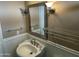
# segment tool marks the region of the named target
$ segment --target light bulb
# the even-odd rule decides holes
[[[52,7],[53,3],[54,2],[49,2],[45,3],[47,7]]]

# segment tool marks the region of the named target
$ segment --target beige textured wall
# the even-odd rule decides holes
[[[72,2],[67,1],[69,2],[66,1],[62,2],[64,1],[61,2],[57,1],[59,2],[55,2],[53,6],[51,6],[55,8],[55,14],[53,14],[48,17],[49,19],[48,20],[48,24],[49,28],[57,30],[56,29],[58,30],[56,31],[60,30],[61,32],[65,30],[69,32],[75,33],[79,35],[79,2],[78,1],[74,2],[70,1]]]
[[[16,35],[16,31],[7,32],[7,30],[12,29],[16,29],[21,27],[24,29],[20,30],[20,33],[22,33],[26,32],[26,23],[25,16],[22,15],[20,9],[18,8],[25,8],[24,2],[22,1],[23,2],[17,1],[7,1],[3,2],[4,1],[0,2],[0,21],[2,25],[3,34],[4,38]]]
[[[55,13],[49,16],[48,19],[49,17],[48,21],[48,25],[49,29],[50,29],[58,33],[59,33],[59,35],[57,34],[58,35],[54,34],[53,36],[50,35],[48,36],[49,40],[53,41],[54,42],[58,43],[64,46],[68,47],[72,49],[77,50],[79,51],[79,46],[78,48],[79,44],[79,2],[78,1],[74,2],[70,1],[72,2],[67,1],[69,2],[66,1],[64,2],[55,2],[54,6],[55,8]],[[71,37],[68,37],[69,35]],[[68,36],[66,36],[67,34]],[[76,37],[77,35],[77,39]]]

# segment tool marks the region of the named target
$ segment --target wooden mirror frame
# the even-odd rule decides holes
[[[29,8],[32,7],[45,6],[44,9],[44,13],[45,11],[44,16],[44,28],[47,28],[48,26],[48,20],[47,13],[47,9],[45,3],[47,2],[40,2],[42,3],[33,4],[28,6],[29,16],[28,15],[29,19],[29,33],[40,38],[47,39],[48,38],[48,34],[47,33],[46,34],[44,30],[44,35],[43,35],[36,33],[32,32],[31,29],[31,24],[30,13]]]

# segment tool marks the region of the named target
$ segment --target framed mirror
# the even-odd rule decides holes
[[[29,6],[29,18],[30,22],[29,20],[30,25],[29,29],[30,27],[30,33],[39,37],[44,38],[45,34],[43,29],[46,27],[47,27],[47,18],[46,9],[45,2],[41,3],[35,4]]]

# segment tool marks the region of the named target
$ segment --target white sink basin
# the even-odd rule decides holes
[[[44,45],[39,42],[39,47],[34,46],[36,45],[31,44],[30,40],[26,40],[26,41],[22,43],[17,47],[16,52],[18,56],[23,57],[34,57],[40,54],[44,48]]]

